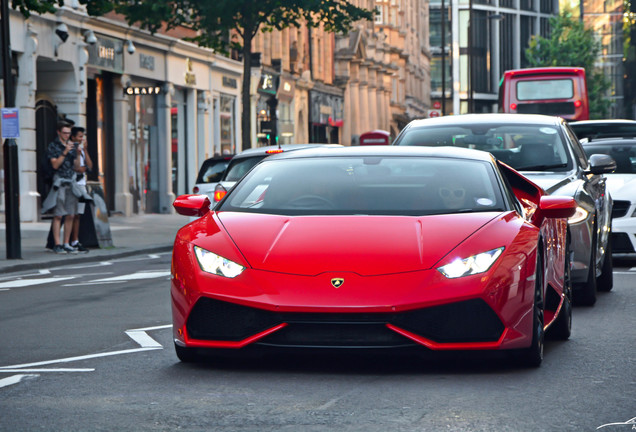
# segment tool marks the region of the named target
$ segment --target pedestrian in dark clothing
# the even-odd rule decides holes
[[[47,147],[47,157],[55,171],[52,187],[42,206],[42,214],[53,208],[52,230],[55,245],[52,250],[56,253],[77,253],[76,249],[69,245],[74,217],[77,211],[78,193],[75,189],[77,187],[75,178],[77,169],[79,169],[79,161],[74,143],[70,140],[71,126],[67,123],[59,123],[57,129],[57,138]],[[61,224],[64,216],[64,241],[61,243]]]

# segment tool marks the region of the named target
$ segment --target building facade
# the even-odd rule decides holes
[[[593,29],[597,38],[601,45],[601,52],[596,65],[610,82],[610,86],[607,97],[610,102],[608,118],[626,118],[625,93],[624,85],[627,73],[634,75],[636,71],[624,69],[624,29],[623,24],[626,2],[619,0],[602,1],[598,0],[581,0],[581,7],[582,19],[586,27]]]
[[[321,28],[292,28],[258,34],[254,40],[252,108],[255,129],[252,141],[259,144],[272,143],[267,137],[277,135],[280,143],[339,143],[345,145],[357,145],[360,134],[372,130],[379,129],[390,131],[394,137],[411,119],[424,117],[430,107],[430,55],[428,47],[428,3],[423,0],[360,0],[351,2],[357,6],[380,11],[374,22],[360,22],[347,35],[327,33]]]
[[[497,112],[498,85],[505,70],[529,67],[524,55],[532,35],[549,36],[549,19],[559,13],[558,0],[431,0],[430,8],[431,50],[433,54],[432,65],[431,96],[434,106],[440,110],[434,115],[461,114],[471,112]]]
[[[20,117],[19,159],[20,203],[20,220],[27,222],[40,220],[40,204],[46,192],[37,171],[38,161],[43,158],[48,143],[56,137],[56,123],[63,118],[87,129],[88,149],[95,166],[87,178],[103,190],[108,211],[129,215],[146,212],[171,213],[174,196],[191,191],[200,162],[216,153],[240,151],[240,84],[242,77],[242,64],[169,35],[148,33],[128,27],[124,20],[114,15],[97,18],[89,18],[79,5],[61,7],[56,14],[32,15],[27,21],[19,12],[11,11],[11,44],[16,63],[16,103]]]

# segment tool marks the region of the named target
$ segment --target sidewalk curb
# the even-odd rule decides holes
[[[69,266],[80,263],[84,263],[124,258],[135,255],[152,253],[167,252],[172,250],[173,246],[152,246],[144,248],[133,249],[125,248],[114,248],[117,249],[127,249],[120,251],[91,253],[73,256],[71,260],[57,260],[42,262],[43,261],[17,263],[14,265],[7,265],[2,268],[2,272],[5,274],[46,267],[62,267]],[[21,260],[14,260],[18,262]]]

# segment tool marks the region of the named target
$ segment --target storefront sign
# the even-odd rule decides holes
[[[224,87],[232,88],[234,89],[238,88],[237,79],[224,76],[222,78],[222,83]]]
[[[19,116],[19,108],[2,108],[1,110],[2,126],[1,130],[2,134],[2,139],[14,139],[20,137]]]
[[[196,85],[196,76],[193,71],[193,67],[191,59],[187,58],[186,62],[185,83],[188,85]]]
[[[278,85],[277,98],[282,102],[289,102],[294,99],[295,93],[295,81],[292,80],[286,77],[281,76],[279,86]]]
[[[265,73],[261,75],[259,83],[258,90],[260,93],[264,93],[273,95],[277,95],[277,81],[278,75],[273,74],[269,73]]]
[[[125,93],[129,95],[157,95],[162,92],[162,88],[159,86],[133,86],[125,88]]]
[[[88,45],[87,48],[89,56],[88,63],[91,66],[116,72],[123,72],[123,42],[124,41],[104,36],[96,35],[97,41],[94,45]]]

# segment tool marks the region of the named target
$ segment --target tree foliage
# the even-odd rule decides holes
[[[594,66],[601,50],[601,44],[595,37],[593,30],[587,27],[579,20],[573,17],[570,12],[564,11],[558,16],[550,18],[551,33],[549,39],[537,35],[533,36],[525,53],[529,64],[534,67],[559,66],[585,67],[586,73],[591,118],[607,118],[610,103],[606,96],[610,83],[601,72]]]
[[[168,29],[185,26],[195,30],[197,35],[190,40],[201,46],[212,48],[221,52],[227,52],[228,48],[236,49],[242,52],[244,61],[243,68],[242,105],[241,127],[243,138],[243,149],[251,148],[250,83],[250,62],[252,50],[252,41],[258,31],[270,31],[305,25],[312,27],[322,26],[328,32],[348,32],[356,21],[364,19],[371,20],[375,12],[357,7],[345,0],[199,0],[115,0],[113,9],[126,16],[130,25],[136,24],[152,32],[156,32],[164,26]],[[104,0],[85,0],[90,4]],[[240,38],[230,38],[229,34],[238,34]]]
[[[11,0],[11,6],[22,13],[27,18],[33,13],[43,14],[48,13],[54,13],[57,9],[65,4],[65,0]],[[108,0],[79,0],[79,3],[87,7],[87,13],[94,16],[101,15],[110,11],[113,10],[114,4]]]
[[[196,35],[189,40],[199,45],[225,53],[231,48],[242,52],[244,61],[242,95],[243,110],[241,123],[243,138],[243,148],[250,148],[251,125],[250,118],[250,61],[252,49],[252,40],[258,31],[270,31],[305,25],[312,27],[323,27],[327,32],[347,33],[357,21],[373,19],[374,11],[357,7],[345,0],[147,0],[79,0],[80,4],[85,5],[89,15],[97,16],[113,11],[125,16],[129,25],[136,25],[153,33],[163,29],[170,29],[185,26],[195,31]],[[27,18],[31,12],[41,13],[54,12],[60,6],[64,5],[64,0],[12,0],[13,9],[20,10]],[[230,38],[230,34],[238,34],[239,38]]]

